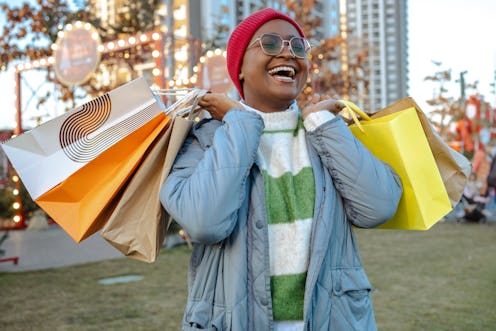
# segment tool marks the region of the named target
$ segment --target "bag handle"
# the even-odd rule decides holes
[[[173,117],[178,116],[185,117],[190,120],[194,114],[199,110],[198,103],[200,100],[208,91],[203,89],[195,88],[177,88],[175,89],[158,89],[153,91],[154,94],[159,95],[175,96],[178,97],[178,100],[168,107],[165,113]],[[192,104],[189,106],[185,106],[190,103]]]
[[[361,124],[356,115],[358,114],[363,120],[370,121],[371,119],[367,114],[360,109],[357,105],[352,102],[348,100],[345,100],[341,99],[337,101],[339,102],[345,105],[345,106],[342,110],[345,114],[349,115],[353,120],[354,122],[361,131],[364,132],[363,128],[362,128]]]
[[[192,121],[192,117],[201,107],[198,106],[198,103],[208,91],[204,89],[197,89],[196,92],[197,92],[192,104],[190,107],[190,110],[187,118]]]

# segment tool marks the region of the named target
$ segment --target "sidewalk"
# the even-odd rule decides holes
[[[94,262],[108,259],[123,258],[125,256],[108,243],[99,234],[95,234],[78,244],[63,230],[57,225],[54,224],[49,226],[48,230],[39,231],[27,230],[11,230],[8,237],[3,243],[0,249],[4,250],[5,254],[0,258],[19,257],[17,265],[10,261],[0,263],[0,272],[14,272],[47,269]],[[0,231],[0,237],[3,235],[5,231]]]

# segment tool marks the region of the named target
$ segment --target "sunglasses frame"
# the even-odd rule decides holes
[[[297,36],[292,36],[289,40],[283,39],[283,37],[278,34],[272,33],[264,33],[259,36],[249,45],[247,49],[254,47],[257,41],[264,54],[271,56],[275,56],[281,54],[286,44],[287,44],[290,52],[294,57],[299,58],[307,58],[310,52],[312,46],[309,40],[305,38]],[[262,38],[267,35],[278,37],[281,41],[281,46],[279,51],[275,54],[271,54],[266,51],[262,43]],[[292,44],[291,44],[294,39],[302,39],[305,46],[305,56],[299,56],[294,52]]]

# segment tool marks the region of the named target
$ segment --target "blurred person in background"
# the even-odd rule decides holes
[[[491,160],[488,173],[486,179],[486,196],[490,199],[486,206],[486,210],[488,210],[493,216],[496,212],[496,146],[494,144],[488,148],[488,154]]]

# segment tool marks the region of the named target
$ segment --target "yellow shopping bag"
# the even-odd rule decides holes
[[[415,108],[428,142],[439,170],[451,202],[453,208],[459,203],[469,176],[472,170],[472,166],[470,162],[466,157],[449,146],[442,138],[434,128],[416,102],[410,97],[406,97],[390,105],[373,115],[372,118],[388,115],[409,108]]]
[[[449,212],[452,208],[448,193],[415,107],[407,107],[385,115],[378,113],[373,116],[369,117],[352,104],[346,101],[341,101],[347,105],[347,109],[360,114],[363,120],[359,121],[354,117],[355,123],[350,125],[350,130],[373,154],[390,165],[400,177],[403,185],[403,194],[397,211],[394,217],[378,228],[388,229],[427,230]]]

